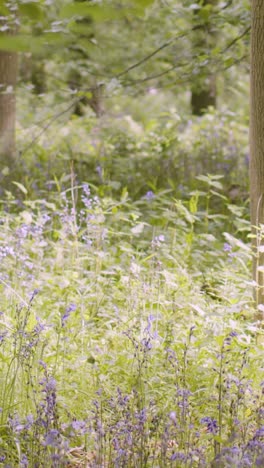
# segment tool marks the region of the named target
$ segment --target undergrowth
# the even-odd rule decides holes
[[[264,466],[263,360],[262,331],[255,321],[251,295],[250,265],[251,251],[247,239],[250,227],[246,217],[246,208],[230,204],[222,193],[221,178],[214,176],[200,178],[205,190],[194,191],[186,202],[175,198],[169,190],[149,190],[136,200],[132,201],[126,188],[116,198],[92,185],[78,183],[73,174],[68,188],[56,182],[57,190],[32,200],[23,184],[15,184],[21,194],[19,206],[11,190],[2,198],[0,242],[1,270],[0,360],[0,454],[1,466],[46,467],[141,467]]]

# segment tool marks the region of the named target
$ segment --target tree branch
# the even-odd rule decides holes
[[[57,114],[54,115],[49,121],[41,130],[31,141],[21,152],[20,150],[19,156],[21,157],[30,147],[34,145],[34,144],[57,119],[61,116],[65,114],[73,107],[83,98],[81,97],[78,98],[73,100],[69,106],[62,111]]]
[[[248,33],[251,29],[251,26],[248,26],[240,35],[235,38],[222,50],[222,54],[223,54],[228,50],[241,39],[248,34]]]
[[[175,41],[184,37],[188,34],[186,32],[181,34],[180,34],[169,41],[168,41],[158,48],[148,55],[146,56],[142,59],[134,64],[130,66],[126,69],[115,76],[114,78],[119,78],[124,75],[128,73],[132,70],[140,66],[144,63],[151,59],[154,56],[164,49],[168,47],[175,42]]]

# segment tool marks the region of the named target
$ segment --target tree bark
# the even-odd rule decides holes
[[[211,73],[208,68],[203,75],[198,75],[193,83],[191,93],[191,106],[193,115],[201,116],[207,111],[209,106],[216,107],[216,77],[215,73]],[[195,21],[194,27],[195,31],[194,42],[194,49],[198,50],[207,51],[211,49],[216,40],[215,35],[210,24],[210,13],[209,15],[209,19],[204,21],[199,18],[203,23],[197,26]],[[203,0],[201,3],[201,7],[208,5],[213,7],[216,3],[216,0]],[[195,20],[199,11],[199,10],[195,14]]]
[[[251,65],[250,88],[250,189],[251,213],[251,220],[254,237],[253,243],[254,247],[253,277],[257,284],[256,291],[256,299],[257,305],[264,304],[264,251],[264,220],[264,59],[264,0],[252,0],[252,17],[251,40]],[[260,307],[260,313],[263,319],[264,315]]]
[[[15,154],[15,132],[16,110],[16,103],[15,90],[17,75],[17,54],[3,51],[0,51],[0,158],[12,158]]]

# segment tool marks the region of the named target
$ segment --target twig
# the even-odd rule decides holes
[[[188,34],[185,32],[175,37],[169,41],[168,41],[158,48],[153,51],[153,52],[146,56],[142,59],[134,64],[130,66],[126,69],[115,76],[115,78],[119,78],[134,69],[138,67],[149,60],[154,56],[164,49],[168,47],[175,42],[175,41],[184,37]]]
[[[251,26],[248,26],[240,35],[235,38],[222,50],[221,54],[223,54],[228,50],[236,43],[246,35],[251,30]]]
[[[49,121],[41,130],[31,141],[20,153],[20,158],[31,146],[35,145],[34,144],[53,123],[55,121],[61,116],[68,112],[71,108],[75,106],[82,98],[83,97],[78,97],[80,98],[75,99],[72,102],[67,108],[57,114],[54,115]]]

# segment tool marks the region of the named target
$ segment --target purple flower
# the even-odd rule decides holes
[[[0,343],[1,345],[4,341],[7,334],[7,332],[2,332],[4,333],[0,333]]]
[[[40,292],[40,290],[36,288],[36,290],[35,288],[32,294],[31,293],[30,302],[29,300],[30,304],[34,299],[36,295]]]
[[[1,246],[0,249],[0,257],[3,258],[9,255],[11,256],[15,256],[15,253],[13,247],[5,246]]]
[[[24,453],[21,458],[20,464],[20,468],[27,468],[29,466],[29,462],[27,457]]]
[[[9,420],[8,419],[11,428],[15,434],[19,434],[21,432],[25,429],[25,425],[21,423],[17,415],[13,416],[15,417],[10,417]]]
[[[57,430],[53,429],[49,431],[46,436],[43,445],[47,446],[56,447],[58,446],[59,440],[58,441],[59,431]]]
[[[214,419],[210,417],[205,417],[201,419],[201,423],[207,425],[207,431],[213,434],[216,434],[218,429],[217,421]]]
[[[25,426],[25,427],[27,430],[31,428],[31,427],[34,423],[34,418],[32,414],[29,414],[26,418],[27,422]]]
[[[103,178],[103,171],[101,165],[97,165],[96,167],[96,171],[98,175],[102,182]]]
[[[87,430],[85,421],[81,420],[74,420],[76,421],[72,421],[71,425],[74,430],[76,431],[80,431],[83,435],[84,432],[85,434],[86,428]]]
[[[151,190],[147,192],[143,198],[145,198],[147,200],[153,200],[151,199],[155,198],[155,193],[154,195],[153,190],[152,192]]]
[[[72,312],[76,310],[76,305],[72,303],[67,307],[65,312],[61,318],[61,321],[62,327],[65,327],[66,322],[68,319],[71,313]]]
[[[45,224],[52,218],[46,213],[45,212],[42,216],[42,223]]]
[[[261,427],[261,428],[257,430],[254,437],[256,438],[263,437],[264,437],[264,426]]]
[[[225,252],[229,252],[232,251],[232,246],[230,244],[226,243],[224,243],[223,251],[224,250]]]
[[[41,384],[44,388],[43,391],[45,392],[49,392],[55,390],[56,388],[56,380],[52,377],[47,377],[49,378],[45,378],[41,381],[40,382],[40,386]]]
[[[165,240],[165,237],[162,233],[161,235],[154,237],[151,243],[152,248],[155,248],[153,249],[160,247]]]
[[[45,329],[45,325],[42,323],[40,318],[38,317],[36,317],[37,323],[34,328],[34,332],[37,336],[38,335]]]
[[[169,415],[169,417],[171,420],[171,422],[172,420],[175,424],[177,419],[176,416],[176,412],[175,411],[171,411]]]
[[[39,365],[41,366],[45,369],[47,369],[47,365],[46,364],[43,360],[39,360]]]
[[[176,453],[173,453],[170,459],[171,461],[180,460],[185,461],[185,455],[183,453],[179,452],[174,452]]]

